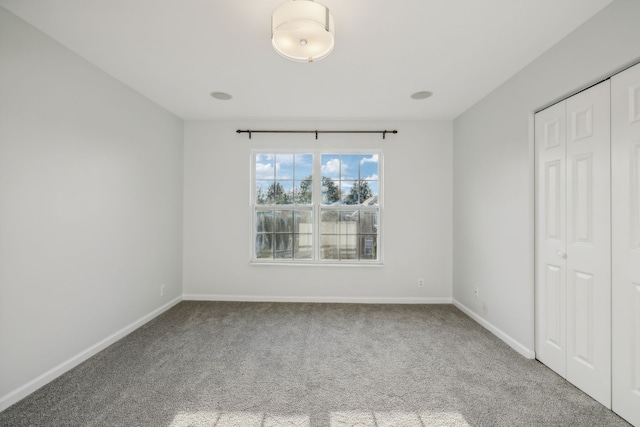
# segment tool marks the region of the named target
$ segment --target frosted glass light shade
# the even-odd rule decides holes
[[[288,59],[300,62],[311,62],[321,60],[330,54],[334,47],[334,27],[333,18],[327,7],[311,0],[290,0],[277,8],[272,15],[272,45],[277,52]]]

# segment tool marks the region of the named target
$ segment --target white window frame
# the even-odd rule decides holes
[[[300,265],[365,266],[383,266],[383,235],[384,187],[384,159],[382,150],[378,149],[343,149],[339,150],[327,149],[276,149],[255,149],[251,151],[250,168],[250,194],[249,203],[251,223],[250,244],[250,263],[258,265]],[[276,155],[281,154],[311,154],[313,158],[313,168],[312,201],[311,205],[257,205],[256,200],[256,154]],[[378,204],[374,206],[352,205],[322,205],[322,188],[321,158],[323,154],[350,155],[378,155]],[[313,243],[312,258],[303,260],[287,259],[274,259],[258,258],[256,254],[256,229],[257,211],[261,208],[271,207],[275,209],[282,208],[283,210],[300,208],[305,209],[310,208],[312,212],[313,234]],[[366,211],[377,212],[377,259],[373,260],[349,259],[321,259],[321,211],[343,210],[351,208]]]

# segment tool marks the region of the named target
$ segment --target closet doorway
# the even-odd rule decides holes
[[[594,398],[633,424],[640,426],[640,64],[535,114],[536,203],[535,212],[535,294],[536,358]]]

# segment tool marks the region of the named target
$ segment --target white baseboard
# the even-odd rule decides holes
[[[81,352],[18,388],[0,397],[0,412],[7,408],[78,365],[130,333],[151,320],[169,309],[181,301],[183,297],[178,297],[121,329],[108,337]]]
[[[516,340],[476,313],[457,300],[453,299],[452,301],[454,305],[475,321],[495,335],[516,351],[526,358],[531,359],[535,359],[535,352]]]
[[[250,302],[300,302],[323,303],[352,303],[375,304],[451,304],[453,299],[444,297],[433,298],[393,297],[329,297],[315,296],[311,297],[307,296],[280,296],[258,295],[226,295],[204,294],[183,294],[183,300],[202,301],[227,301]]]

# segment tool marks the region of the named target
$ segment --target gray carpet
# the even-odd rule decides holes
[[[629,424],[537,362],[525,359],[451,305],[390,305],[198,302],[183,302],[0,414],[0,426],[249,426],[625,426]]]

